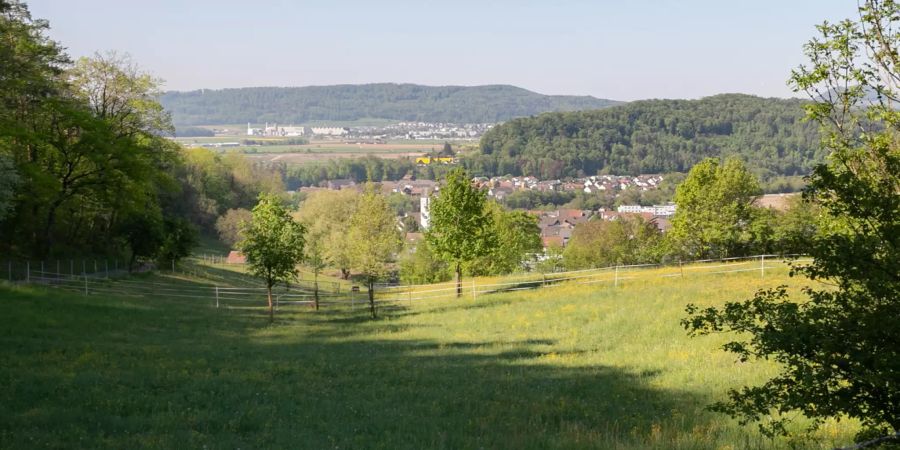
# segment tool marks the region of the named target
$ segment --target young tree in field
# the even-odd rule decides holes
[[[350,222],[350,230],[347,237],[349,241],[352,267],[365,277],[368,290],[369,303],[372,317],[376,317],[374,298],[375,282],[388,274],[389,270],[388,264],[393,261],[402,244],[395,217],[384,197],[375,189],[375,185],[370,183],[366,187],[365,193],[361,196],[357,209]]]
[[[313,273],[314,277],[313,284],[313,292],[315,309],[319,311],[319,291],[318,278],[323,269],[327,267],[327,261],[325,255],[325,250],[324,245],[325,241],[321,235],[310,232],[307,236],[308,240],[306,247],[305,263]]]
[[[758,180],[747,169],[741,161],[735,158],[727,159],[722,165],[716,158],[708,158],[692,168],[687,177],[676,189],[675,202],[678,208],[667,237],[676,252],[690,258],[723,257],[732,255],[741,245],[743,236],[748,232],[751,223],[753,203],[761,191]]]
[[[261,194],[257,205],[252,209],[253,219],[244,229],[244,240],[237,245],[246,257],[251,273],[263,279],[266,284],[270,321],[274,321],[274,314],[272,296],[272,287],[277,283],[295,279],[297,275],[297,265],[303,261],[304,238],[305,228],[293,219],[276,196],[269,194]]]
[[[523,264],[529,255],[533,255],[542,251],[542,245],[537,217],[524,211],[514,211],[506,210],[494,201],[487,204],[487,209],[492,218],[493,226],[493,233],[496,237],[496,243],[488,254],[477,259],[468,265],[468,272],[474,275],[497,275],[508,274],[523,268]]]
[[[767,420],[759,426],[766,432],[786,434],[785,413],[800,412],[813,420],[813,428],[825,419],[847,417],[859,420],[866,429],[856,437],[864,447],[900,438],[900,252],[900,113],[896,108],[900,81],[900,36],[897,29],[900,5],[889,0],[868,0],[861,3],[859,19],[818,26],[822,36],[804,47],[811,65],[798,68],[791,77],[794,89],[808,93],[814,101],[806,107],[809,118],[822,124],[822,147],[830,152],[829,161],[815,169],[803,198],[820,206],[819,227],[804,247],[814,261],[808,266],[796,266],[793,272],[830,285],[824,288],[807,288],[805,298],[792,300],[784,287],[758,292],[753,299],[702,310],[692,305],[688,307],[689,317],[682,322],[691,334],[737,332],[736,340],[723,346],[743,359],[764,359],[778,361],[781,372],[761,385],[730,391],[728,400],[714,405],[715,409],[747,421]],[[772,411],[783,413],[773,420]]]
[[[312,194],[301,204],[296,216],[310,231],[310,240],[314,239],[321,242],[322,255],[327,264],[340,270],[343,279],[349,279],[351,263],[350,250],[350,242],[347,238],[350,225],[350,219],[355,213],[360,195],[354,190],[342,190],[340,191],[319,191]]]
[[[445,184],[431,203],[430,212],[431,216],[430,227],[426,233],[426,238],[432,250],[453,266],[456,276],[457,296],[462,296],[462,265],[490,253],[496,243],[496,237],[493,232],[492,216],[486,209],[486,191],[480,190],[474,187],[464,169],[454,169],[448,175]]]

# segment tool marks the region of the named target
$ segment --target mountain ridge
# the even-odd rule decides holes
[[[364,119],[381,119],[401,121],[472,123],[500,122],[520,117],[527,117],[543,113],[599,109],[625,103],[591,96],[545,95],[514,86],[498,84],[473,86],[448,85],[444,86],[430,86],[408,83],[367,83],[293,87],[254,87],[211,89],[199,89],[191,91],[167,91],[160,96],[160,102],[172,114],[175,125],[203,125],[270,122],[299,123],[324,120],[349,121]]]

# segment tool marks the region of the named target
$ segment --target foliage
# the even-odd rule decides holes
[[[356,213],[360,196],[355,190],[342,190],[338,191],[315,191],[300,205],[296,218],[308,228],[310,241],[316,241],[313,247],[317,252],[321,250],[322,257],[330,265],[341,270],[343,280],[349,278],[352,261],[350,254],[350,246],[351,242],[348,237],[350,229],[350,220]]]
[[[214,137],[215,133],[211,130],[206,128],[196,127],[186,126],[188,127],[179,127],[181,126],[175,128],[175,133],[174,133],[176,137]]]
[[[576,269],[606,267],[619,264],[640,264],[658,261],[657,249],[663,237],[654,223],[646,221],[638,215],[634,217],[622,217],[612,221],[600,220],[593,220],[576,225],[568,244],[562,254],[564,266],[568,269]]]
[[[12,194],[12,209],[0,224],[0,248],[11,254],[46,256],[71,252],[116,252],[118,243],[129,238],[118,232],[128,229],[122,222],[139,213],[158,216],[165,207],[164,198],[176,189],[169,170],[178,163],[176,146],[161,136],[171,129],[167,116],[156,101],[158,81],[142,72],[125,57],[112,54],[83,58],[72,65],[59,46],[46,37],[47,22],[32,19],[26,7],[17,1],[4,1],[0,6],[0,65],[4,68],[0,81],[0,160],[14,163],[2,176],[4,185],[16,179],[15,190],[4,191],[6,195]],[[9,211],[7,202],[2,209]]]
[[[181,151],[183,163],[174,168],[175,175],[181,187],[180,195],[171,201],[178,209],[178,213],[208,232],[217,232],[215,225],[219,218],[230,209],[249,209],[255,205],[259,194],[264,193],[280,194],[284,192],[283,175],[283,167],[267,165],[252,162],[243,155],[235,153],[221,154],[208,149],[198,148],[189,148]]]
[[[564,268],[564,247],[557,243],[550,243],[545,249],[544,254],[537,263],[535,268],[538,272],[545,273],[561,272]]]
[[[368,287],[371,314],[374,319],[376,314],[374,300],[374,283],[379,279],[385,278],[390,270],[388,263],[393,261],[402,244],[396,225],[396,220],[384,197],[376,189],[375,184],[369,183],[366,187],[365,191],[359,199],[357,208],[350,221],[350,228],[346,238],[349,242],[349,247],[351,267],[364,276]]]
[[[158,250],[158,260],[163,261],[176,263],[182,259],[190,255],[191,250],[198,245],[198,234],[196,228],[184,219],[176,217],[177,218],[166,218],[163,222],[163,228],[164,232],[162,244]]]
[[[278,122],[302,123],[315,120],[348,121],[363,119],[386,119],[398,121],[417,121],[463,123],[491,123],[551,111],[565,111],[602,108],[618,103],[610,100],[573,96],[546,96],[512,86],[494,85],[468,87],[458,86],[443,86],[437,87],[408,84],[381,83],[376,84],[296,87],[268,87],[212,90],[208,89],[186,92],[168,92],[159,99],[167,109],[173,112],[176,124],[191,125]]]
[[[797,100],[765,99],[746,95],[726,94],[695,100],[655,100],[639,101],[601,110],[544,114],[534,117],[511,120],[486,132],[481,139],[480,154],[465,158],[463,162],[468,170],[475,175],[531,175],[543,179],[584,176],[602,173],[635,175],[651,173],[684,172],[707,157],[725,158],[736,154],[751,164],[753,170],[764,176],[806,174],[826,155],[816,146],[817,136],[815,126],[802,121],[804,102]]]
[[[11,157],[0,153],[0,223],[2,223],[6,216],[12,211],[17,190],[21,182],[21,179]]]
[[[486,208],[486,192],[473,186],[466,172],[461,169],[453,169],[448,176],[438,195],[432,199],[430,209],[430,227],[426,232],[426,238],[431,249],[455,268],[457,286],[457,295],[461,295],[462,287],[462,266],[490,253],[496,245],[497,239],[493,231],[493,217]]]
[[[693,167],[684,182],[676,188],[675,201],[678,208],[667,237],[676,253],[689,259],[735,256],[745,253],[744,246],[753,240],[750,233],[755,198],[761,193],[758,180],[751,174],[740,160],[731,158],[720,164],[718,160],[710,158]]]
[[[305,228],[299,223],[294,221],[275,195],[261,193],[258,204],[252,209],[253,219],[246,224],[243,232],[244,238],[237,246],[246,257],[250,273],[264,280],[268,291],[268,301],[270,320],[273,319],[273,306],[270,289],[278,282],[286,282],[297,277],[297,267],[303,260],[304,239]]]
[[[249,210],[241,208],[227,210],[225,214],[218,218],[215,225],[216,230],[221,241],[232,247],[243,239],[242,232],[245,223],[252,220],[252,214]]]
[[[399,271],[400,281],[407,284],[427,284],[443,282],[451,279],[452,275],[447,263],[436,255],[431,249],[426,240],[421,240],[413,246],[409,246],[401,255],[399,259]]]
[[[807,107],[809,118],[823,126],[822,148],[830,152],[829,163],[816,167],[804,197],[821,207],[820,227],[804,247],[814,262],[796,268],[794,272],[830,286],[805,289],[809,300],[794,300],[784,288],[760,290],[753,299],[704,309],[691,305],[683,325],[694,335],[726,331],[739,333],[737,338],[723,347],[743,360],[770,359],[780,362],[780,373],[760,385],[730,391],[728,400],[713,407],[747,422],[768,419],[759,425],[767,434],[785,434],[786,413],[798,411],[813,419],[813,428],[827,418],[849,417],[860,420],[867,428],[859,440],[900,432],[900,329],[895,318],[900,317],[900,281],[897,270],[900,259],[900,155],[897,136],[900,131],[900,113],[894,107],[898,93],[893,87],[899,79],[897,54],[900,37],[895,30],[900,8],[893,0],[869,0],[861,3],[859,20],[819,25],[820,36],[804,47],[811,64],[795,70],[791,78],[795,89],[807,92],[816,102]],[[783,415],[769,420],[772,410]]]
[[[496,238],[496,242],[487,255],[478,258],[466,265],[467,271],[473,275],[500,275],[507,274],[523,269],[523,265],[529,257],[542,251],[542,244],[537,217],[524,211],[514,211],[506,210],[494,202],[488,202],[486,209],[492,218],[492,233]]]

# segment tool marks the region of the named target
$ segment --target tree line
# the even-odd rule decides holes
[[[19,257],[45,257],[81,254],[128,256],[133,265],[142,259],[176,260],[186,255],[197,238],[198,231],[212,231],[218,217],[231,208],[252,207],[259,192],[283,192],[281,167],[252,164],[239,155],[220,155],[204,149],[184,149],[168,138],[174,132],[169,115],[158,102],[160,81],[140,69],[126,54],[106,53],[71,61],[59,44],[47,38],[48,23],[32,18],[26,6],[18,1],[0,0],[0,65],[3,69],[0,84],[0,252]]]
[[[492,123],[552,111],[567,111],[604,108],[620,102],[585,96],[549,96],[508,85],[464,86],[427,86],[411,84],[375,83],[375,84],[296,87],[264,87],[212,90],[208,89],[186,92],[165,92],[159,98],[164,107],[173,113],[175,124],[183,125],[235,124],[273,122],[298,124],[313,121],[347,121],[379,119],[383,120],[464,123]]]

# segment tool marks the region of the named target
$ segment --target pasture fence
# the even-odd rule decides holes
[[[551,273],[528,273],[492,278],[469,278],[458,287],[455,281],[421,285],[376,284],[374,296],[378,308],[401,308],[416,303],[445,299],[476,300],[479,296],[527,290],[544,289],[570,285],[596,285],[616,289],[624,284],[641,280],[647,281],[676,278],[684,279],[702,276],[757,272],[764,278],[767,272],[780,270],[786,271],[793,265],[804,265],[812,260],[797,256],[756,255],[758,256],[728,258],[661,264],[617,265],[599,268]],[[45,267],[34,269],[28,264],[25,275],[13,282],[40,286],[88,295],[102,295],[147,298],[175,298],[217,308],[232,309],[258,309],[267,306],[267,290],[258,280],[245,274],[230,272],[226,276],[216,272],[216,282],[209,282],[213,274],[199,273],[199,279],[185,274],[196,274],[201,268],[188,269],[180,274],[176,272],[161,272],[159,277],[131,276],[120,268],[110,271],[99,265],[97,270],[71,273]],[[292,307],[313,307],[317,297],[321,307],[367,307],[368,293],[364,290],[341,288],[340,283],[320,283],[317,293],[311,283],[299,282],[273,288],[273,300],[277,310]]]

